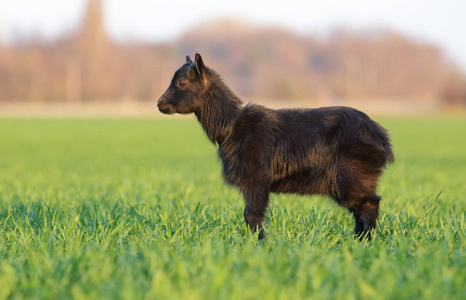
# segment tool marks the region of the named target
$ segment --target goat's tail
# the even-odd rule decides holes
[[[387,159],[387,163],[393,163],[395,159],[391,144],[390,140],[388,140],[384,147],[386,154]]]
[[[395,159],[391,143],[389,136],[388,131],[380,125],[381,124],[376,123],[379,128],[379,136],[381,139],[383,149],[385,153],[386,163],[393,163]]]

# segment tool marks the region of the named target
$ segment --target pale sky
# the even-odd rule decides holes
[[[106,28],[114,38],[122,39],[126,37],[136,38],[152,41],[166,41],[177,37],[192,26],[204,22],[225,17],[239,17],[262,25],[278,25],[303,34],[310,33],[324,33],[336,27],[348,27],[354,29],[386,28],[396,30],[413,37],[440,45],[446,52],[466,70],[466,0],[325,0],[313,1],[285,0],[276,1],[252,0],[215,1],[209,0],[104,0]],[[40,32],[44,37],[54,37],[68,29],[76,28],[83,14],[84,0],[0,0],[0,40],[10,40],[18,33]]]

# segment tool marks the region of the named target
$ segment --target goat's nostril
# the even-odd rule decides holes
[[[157,100],[157,105],[161,104],[162,100],[163,101],[162,97]]]

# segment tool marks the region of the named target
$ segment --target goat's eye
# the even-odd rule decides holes
[[[178,83],[179,87],[184,88],[186,88],[188,85],[188,81],[186,80],[180,80]]]

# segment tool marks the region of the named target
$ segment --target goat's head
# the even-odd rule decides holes
[[[168,88],[162,96],[158,100],[157,104],[160,111],[165,114],[171,114],[175,113],[186,114],[198,111],[202,105],[202,95],[205,90],[207,82],[206,75],[206,68],[200,54],[196,53],[194,63],[189,56],[186,56],[186,63],[179,69],[175,73]]]

